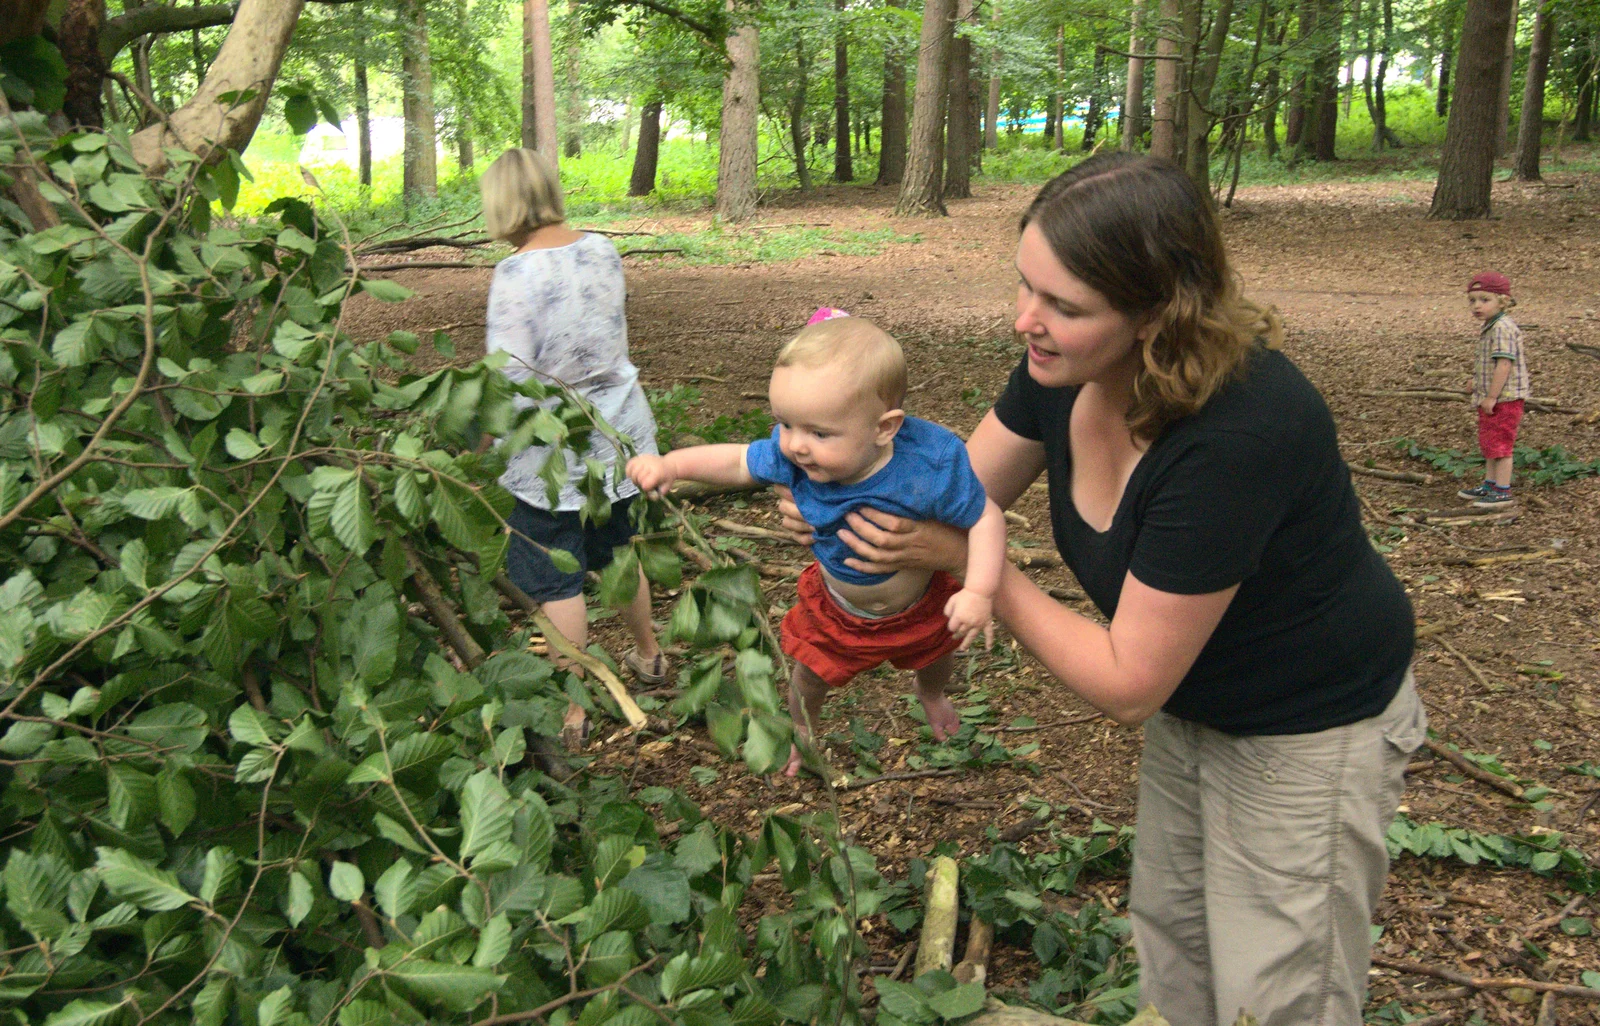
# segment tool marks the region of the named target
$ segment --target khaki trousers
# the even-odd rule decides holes
[[[1425,738],[1426,716],[1410,675],[1383,714],[1341,727],[1304,735],[1237,737],[1159,713],[1145,724],[1129,913],[1141,968],[1141,1008],[1151,1004],[1175,1026],[1228,1026],[1245,1010],[1265,1026],[1360,1026],[1371,954],[1371,915],[1384,887],[1389,866],[1384,836],[1402,796],[1405,764]]]

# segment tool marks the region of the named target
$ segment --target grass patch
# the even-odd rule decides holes
[[[858,230],[807,228],[756,231],[724,228],[713,225],[697,232],[672,232],[652,237],[629,237],[618,240],[619,250],[625,254],[636,249],[682,249],[681,253],[666,255],[641,255],[637,260],[673,259],[697,265],[780,262],[818,254],[861,256],[877,255],[891,244],[920,242],[920,235],[899,233],[890,229]]]

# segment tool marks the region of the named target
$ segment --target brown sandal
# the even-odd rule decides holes
[[[637,649],[630,649],[624,658],[624,664],[632,674],[640,683],[654,687],[664,685],[667,679],[667,660],[664,652],[660,652],[650,661],[641,656]]]

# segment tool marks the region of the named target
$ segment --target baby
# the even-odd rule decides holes
[[[954,665],[953,652],[965,649],[988,624],[1005,557],[1006,531],[1002,511],[987,497],[968,460],[964,442],[947,429],[903,413],[907,366],[900,345],[883,330],[863,319],[824,309],[780,351],[768,393],[776,424],[771,438],[752,443],[698,446],[631,459],[626,472],[644,492],[657,496],[681,478],[728,486],[761,482],[790,487],[800,512],[814,529],[816,561],[799,577],[797,602],[782,622],[782,650],[796,661],[788,700],[797,731],[809,739],[828,691],[885,661],[916,672],[916,692],[936,741],[957,733],[961,719],[945,693]],[[933,520],[970,530],[965,584],[942,572],[906,569],[893,574],[868,574],[845,564],[854,554],[838,536],[847,514],[864,506],[915,520]],[[794,749],[784,773],[793,777],[801,766],[800,752]]]

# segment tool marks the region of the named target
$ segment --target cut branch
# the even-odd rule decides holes
[[[1354,464],[1348,464],[1350,471],[1355,474],[1362,476],[1389,481],[1426,485],[1433,484],[1433,475],[1416,472],[1387,470],[1379,468],[1370,468]]]
[[[410,578],[418,593],[418,597],[431,620],[469,670],[477,666],[487,657],[484,650],[465,628],[453,604],[443,593],[417,551],[409,542],[400,542],[410,573]]]
[[[1519,988],[1541,993],[1550,993],[1593,1001],[1600,1000],[1600,989],[1519,978],[1499,978],[1473,977],[1449,969],[1373,955],[1372,964],[1406,974],[1426,976],[1481,990],[1505,990]]]
[[[974,915],[970,921],[967,942],[962,961],[954,968],[953,974],[959,983],[977,982],[981,984],[985,983],[987,966],[994,936],[994,926]]]
[[[1433,739],[1428,739],[1423,743],[1433,754],[1449,762],[1465,775],[1488,785],[1518,800],[1525,800],[1525,793],[1522,787],[1512,781],[1489,772],[1474,764],[1459,753],[1452,750],[1442,743]],[[1444,639],[1435,639],[1442,643]]]
[[[949,971],[952,967],[956,931],[958,919],[959,875],[957,863],[949,856],[938,856],[928,872],[924,919],[916,956],[913,979],[933,970]]]

